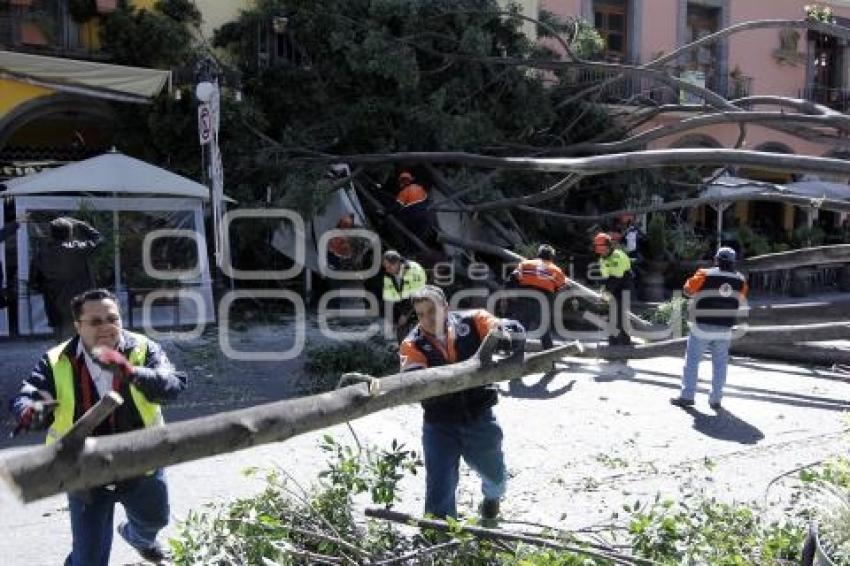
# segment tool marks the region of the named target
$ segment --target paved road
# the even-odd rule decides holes
[[[704,391],[695,408],[688,411],[669,406],[668,398],[677,393],[682,361],[675,357],[620,364],[586,362],[573,364],[548,380],[537,374],[503,385],[498,413],[506,433],[506,451],[511,481],[504,512],[510,518],[577,528],[605,520],[626,501],[649,500],[657,493],[675,498],[701,492],[728,500],[761,499],[769,480],[781,472],[844,450],[842,413],[850,407],[850,384],[842,376],[802,367],[735,359],[730,370],[725,409],[717,415],[708,408]],[[176,466],[168,469],[174,521],[206,503],[227,500],[259,491],[261,483],[240,473],[246,466],[280,466],[307,486],[324,462],[317,443],[322,432],[304,435],[288,441]],[[168,348],[195,372],[193,392],[197,399],[169,409],[171,419],[265,401],[292,391],[292,379],[281,384],[282,376],[299,374],[297,361],[287,366],[224,362],[214,354],[213,341]],[[6,490],[0,488],[0,555],[4,564],[59,564],[71,542],[65,497],[55,497],[24,506],[14,501]],[[362,443],[386,445],[394,438],[418,448],[419,444],[420,410],[406,405],[352,423]],[[4,394],[13,387],[9,365],[25,368],[47,343],[17,342],[1,344]],[[406,478],[400,510],[419,513],[422,506],[422,476]],[[463,473],[459,501],[462,509],[473,510],[480,499],[478,485],[467,469]],[[112,564],[135,563],[132,550],[116,538]],[[242,336],[246,345],[281,341],[275,332],[259,331]],[[342,439],[351,439],[344,425],[330,431]],[[23,448],[5,443],[9,452]],[[237,378],[222,373],[241,371]],[[176,532],[172,523],[165,535]]]

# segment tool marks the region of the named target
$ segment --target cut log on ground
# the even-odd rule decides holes
[[[0,475],[23,501],[32,501],[66,491],[85,489],[142,475],[152,469],[238,450],[265,443],[281,441],[311,431],[325,428],[392,407],[481,385],[512,379],[528,373],[547,371],[555,361],[565,356],[580,354],[581,346],[572,344],[535,354],[526,355],[524,360],[506,360],[491,362],[491,356],[498,340],[493,334],[484,341],[477,357],[458,364],[388,376],[381,379],[378,395],[370,395],[367,384],[361,383],[324,394],[288,400],[127,433],[90,438],[75,459],[62,461],[58,460],[56,445],[35,448],[0,461]]]
[[[785,270],[801,267],[837,263],[845,263],[850,262],[850,244],[840,244],[827,246],[813,247],[756,256],[746,259],[742,265],[742,269],[750,273],[776,270]]]
[[[733,345],[730,352],[735,355],[772,360],[830,367],[835,364],[844,365],[850,365],[850,351],[845,349],[815,345],[803,343],[797,344],[751,344]]]
[[[737,331],[744,334],[733,340],[733,347],[761,346],[765,344],[790,344],[808,342],[850,339],[850,322],[840,322],[804,325],[761,326],[742,328]],[[575,357],[595,357],[610,360],[644,359],[665,356],[681,356],[685,349],[687,337],[661,341],[632,347],[624,346],[604,346],[598,347],[586,346],[583,352]]]

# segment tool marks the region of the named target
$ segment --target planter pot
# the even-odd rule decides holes
[[[802,566],[836,566],[836,564],[828,557],[821,544],[818,534],[817,526],[814,523],[810,525],[809,530],[802,552],[802,558],[801,562]]]
[[[96,0],[96,8],[98,13],[102,14],[114,12],[117,8],[117,0]]]
[[[665,272],[667,264],[662,262],[648,262],[646,271],[641,275],[640,282],[640,290],[644,301],[651,302],[662,302],[666,299]]]

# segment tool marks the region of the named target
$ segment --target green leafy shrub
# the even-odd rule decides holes
[[[771,244],[767,238],[759,234],[755,233],[752,229],[747,226],[742,226],[737,229],[737,239],[741,249],[746,257],[752,257],[771,253]]]
[[[394,530],[356,523],[353,514],[353,498],[360,494],[370,492],[372,504],[390,507],[399,497],[398,483],[405,473],[415,473],[422,464],[416,453],[393,441],[390,449],[369,448],[362,451],[341,445],[326,434],[320,447],[330,456],[327,469],[320,473],[320,482],[309,491],[300,491],[281,469],[266,474],[266,488],[257,496],[239,499],[226,505],[209,505],[201,512],[192,511],[180,525],[176,537],[170,541],[175,565],[265,565],[264,559],[279,560],[288,564],[296,557],[314,553],[326,556],[361,557],[385,553],[387,549],[397,551],[406,544]],[[258,471],[254,469],[246,472],[252,474]]]
[[[665,564],[704,564],[719,565],[774,564],[781,560],[798,560],[805,535],[804,525],[791,522],[764,523],[755,509],[745,505],[720,503],[713,499],[701,501],[695,505],[669,500],[659,501],[657,497],[654,503],[642,509],[639,502],[632,506],[626,505],[625,510],[631,514],[628,531],[632,538],[632,549],[635,555]]]
[[[680,331],[682,335],[688,335],[688,309],[689,301],[685,298],[681,296],[674,296],[669,300],[660,304],[649,311],[649,320],[656,324],[671,325],[674,321],[674,316],[678,316],[680,323]]]
[[[792,241],[797,248],[809,247],[822,245],[825,241],[826,235],[823,229],[819,226],[808,227],[802,226],[794,230],[792,236]]]

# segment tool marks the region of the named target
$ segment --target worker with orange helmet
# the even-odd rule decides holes
[[[537,258],[524,260],[520,262],[512,273],[510,285],[523,289],[536,291],[542,294],[542,301],[530,296],[516,296],[511,301],[511,317],[519,321],[527,330],[536,329],[542,325],[546,329],[540,339],[545,350],[553,347],[551,328],[551,312],[555,294],[567,286],[569,282],[562,270],[554,262],[555,250],[551,245],[543,244],[538,249]]]
[[[634,277],[629,256],[621,249],[615,245],[610,235],[601,231],[594,238],[594,251],[599,257],[599,264],[603,287],[607,296],[614,301],[614,311],[612,315],[615,319],[615,328],[614,335],[609,338],[609,345],[631,345],[631,339],[624,329],[624,322],[629,313],[626,307],[626,300],[630,299]]]
[[[328,264],[332,269],[339,270],[351,267],[354,256],[352,245],[349,237],[340,235],[331,238],[328,244],[328,254],[327,256]],[[340,217],[336,227],[337,230],[348,230],[354,227],[354,213],[346,213]]]
[[[429,236],[431,225],[430,214],[428,208],[428,193],[424,187],[416,181],[412,173],[407,170],[402,170],[398,176],[399,191],[395,200],[396,213],[402,223],[420,238],[425,239]]]

